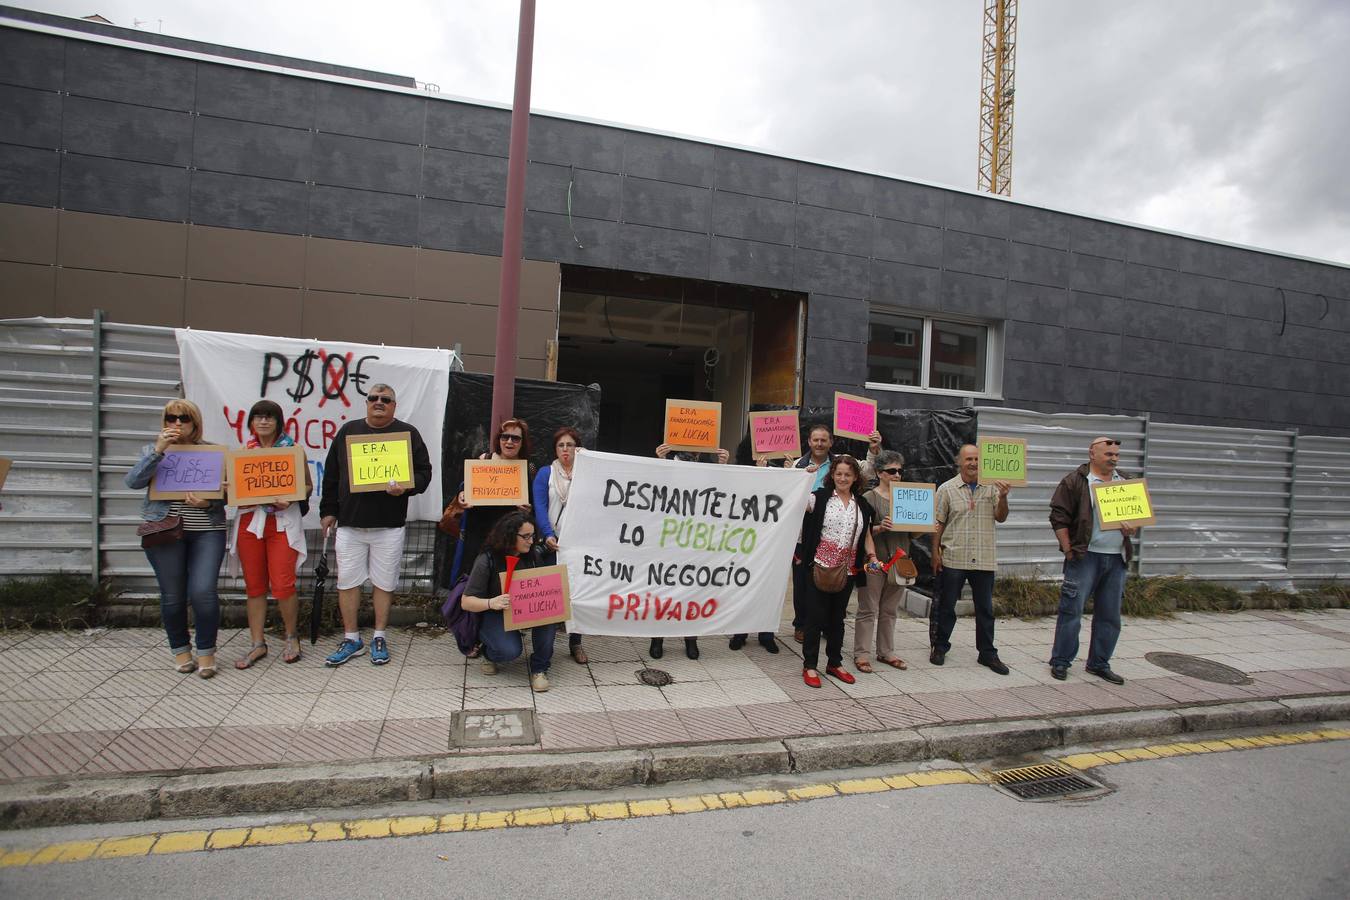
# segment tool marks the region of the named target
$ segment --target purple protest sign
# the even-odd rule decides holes
[[[202,444],[198,445],[173,445],[167,448],[157,468],[150,486],[150,500],[184,500],[189,492],[199,499],[217,499],[224,496],[223,482],[226,448],[219,445]]]

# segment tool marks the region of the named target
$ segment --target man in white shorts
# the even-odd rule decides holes
[[[345,634],[339,648],[325,660],[327,666],[338,666],[367,651],[359,633],[358,616],[362,587],[368,579],[373,586],[374,630],[369,656],[374,665],[384,665],[390,659],[386,636],[388,616],[400,572],[409,497],[426,491],[431,481],[432,467],[425,443],[414,426],[395,417],[396,395],[391,386],[375,383],[366,394],[366,418],[345,423],[333,438],[325,463],[320,511],[324,537],[336,526],[337,584],[340,608]],[[407,431],[411,437],[413,487],[407,488],[392,481],[381,491],[353,492],[349,490],[347,439],[348,435],[378,435]]]

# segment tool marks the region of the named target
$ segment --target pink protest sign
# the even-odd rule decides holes
[[[800,435],[798,414],[796,410],[776,411],[753,412],[749,414],[749,426],[752,439],[752,453],[756,459],[766,459],[782,457],[794,459],[801,455]]]
[[[877,403],[871,399],[836,391],[835,396],[834,423],[834,435],[867,441],[876,429],[877,413]]]
[[[547,566],[516,571],[509,581],[502,572],[502,581],[511,599],[510,605],[503,613],[505,630],[516,630],[566,621],[570,616],[570,592],[566,566]]]

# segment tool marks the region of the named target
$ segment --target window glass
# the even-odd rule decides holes
[[[922,369],[922,337],[925,323],[922,318],[888,313],[873,313],[867,355],[868,381],[896,385],[919,386]]]
[[[933,320],[932,325],[933,344],[930,361],[929,386],[946,390],[980,393],[985,391],[988,330],[986,326],[963,324]]]

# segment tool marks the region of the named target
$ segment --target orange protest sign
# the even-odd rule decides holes
[[[720,435],[721,403],[714,401],[696,401],[667,399],[663,442],[673,450],[696,452],[713,451],[719,449]]]
[[[227,504],[233,506],[249,506],[281,501],[300,501],[306,497],[305,458],[303,449],[297,446],[283,447],[229,450],[227,468],[229,473],[227,489]]]
[[[468,506],[521,505],[530,503],[527,464],[525,460],[465,460],[464,494]]]

